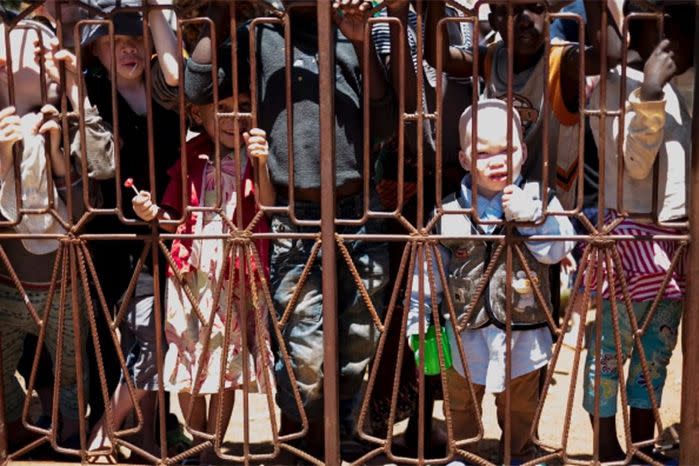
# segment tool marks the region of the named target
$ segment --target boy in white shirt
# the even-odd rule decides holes
[[[444,212],[437,224],[435,233],[451,239],[442,239],[433,253],[434,290],[430,289],[427,264],[417,264],[414,273],[407,335],[418,335],[421,316],[432,316],[431,303],[443,303],[444,292],[434,257],[438,250],[446,274],[449,299],[442,307],[453,355],[454,367],[447,370],[449,406],[455,440],[474,438],[478,433],[479,406],[486,390],[495,393],[499,424],[504,430],[506,377],[506,252],[497,253],[498,241],[487,237],[501,234],[502,225],[479,224],[466,215],[452,213],[456,210],[474,208],[473,215],[484,221],[533,222],[540,225],[532,227],[516,226],[519,235],[572,235],[574,230],[567,217],[549,216],[543,219],[540,183],[528,182],[519,174],[528,153],[522,137],[522,125],[518,112],[512,112],[512,174],[507,168],[507,105],[502,100],[490,99],[479,102],[476,110],[478,114],[476,156],[472,151],[472,129],[473,107],[462,113],[459,125],[461,148],[459,159],[463,169],[470,171],[475,156],[475,172],[464,175],[460,191],[443,199]],[[526,460],[533,456],[535,449],[530,434],[539,396],[539,371],[550,359],[552,342],[545,310],[536,298],[535,289],[539,289],[549,311],[551,307],[548,265],[559,262],[575,245],[570,241],[528,241],[518,247],[528,267],[523,267],[519,254],[513,249],[512,291],[511,389],[511,455],[513,460]],[[472,399],[454,334],[460,336],[476,398]],[[551,210],[561,210],[560,202],[549,191],[548,204]],[[419,289],[424,288],[424,315],[420,311]],[[492,260],[496,260],[493,273],[489,278],[485,272]],[[477,200],[472,200],[472,182],[477,186]],[[483,239],[466,238],[467,235],[482,235]],[[486,290],[479,297],[479,288]],[[456,319],[456,331],[451,323]]]

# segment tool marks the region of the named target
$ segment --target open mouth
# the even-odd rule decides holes
[[[139,61],[133,60],[129,60],[127,61],[123,61],[120,63],[121,67],[125,69],[130,71],[131,73],[135,72],[139,65]]]
[[[507,172],[498,172],[494,173],[491,173],[488,177],[491,181],[498,182],[505,182],[507,179]]]

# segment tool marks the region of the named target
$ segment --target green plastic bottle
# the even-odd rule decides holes
[[[435,324],[430,324],[425,334],[425,343],[424,341],[425,352],[424,371],[425,375],[436,375],[440,374],[440,367]],[[441,340],[444,357],[445,369],[452,368],[452,361],[449,341],[444,324],[441,328]],[[409,342],[411,348],[414,352],[416,366],[420,366],[420,346],[419,335],[411,335]]]

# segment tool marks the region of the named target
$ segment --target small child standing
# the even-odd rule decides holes
[[[172,246],[172,262],[177,270],[170,269],[167,292],[167,318],[165,330],[169,346],[164,367],[164,383],[168,390],[178,392],[181,407],[190,428],[215,434],[219,407],[223,403],[222,431],[226,430],[233,408],[235,389],[241,387],[246,379],[263,391],[272,377],[273,359],[268,331],[268,312],[261,281],[268,278],[269,241],[254,240],[260,263],[253,256],[244,275],[241,264],[251,257],[236,245],[227,253],[225,239],[176,239]],[[221,216],[235,223],[237,209],[242,209],[243,229],[259,214],[255,199],[254,179],[259,178],[259,199],[262,204],[271,205],[275,197],[267,169],[268,146],[264,130],[253,128],[246,132],[246,120],[239,121],[240,131],[236,133],[233,117],[220,118],[217,136],[215,123],[218,113],[234,112],[235,98],[231,94],[230,41],[219,49],[218,105],[213,101],[210,59],[198,63],[202,47],[198,47],[186,67],[185,86],[191,102],[191,120],[204,131],[187,144],[187,177],[185,196],[190,207],[215,207],[217,202],[214,157],[216,139],[222,150],[220,168],[221,214],[212,212],[190,212],[182,204],[182,175],[180,161],[169,170],[170,180],[162,201],[162,209],[150,201],[150,193],[143,191],[133,199],[134,212],[145,221],[179,219],[184,213],[185,219],[178,227],[173,223],[161,223],[161,228],[183,234],[223,235],[233,232]],[[242,90],[249,89],[247,65],[241,57],[238,70],[238,112],[250,112],[250,95]],[[257,218],[253,233],[265,233],[269,231],[265,216]],[[208,464],[212,458],[210,449],[201,453],[202,464]],[[239,294],[240,281],[246,284],[245,302]],[[244,358],[248,358],[249,376],[243,372]],[[212,394],[207,416],[205,394]],[[240,147],[240,165],[236,164],[235,150]],[[228,293],[233,293],[232,309],[228,308]],[[243,194],[238,192],[238,181],[242,175]],[[256,282],[255,290],[250,285],[250,273]],[[247,349],[243,344],[243,333],[247,333]],[[247,313],[246,328],[240,316]],[[187,289],[197,302],[189,301]],[[224,343],[228,331],[228,348]],[[215,297],[220,286],[220,298]]]
[[[623,197],[621,207],[630,214],[647,218],[625,218],[610,234],[638,237],[660,235],[683,235],[685,230],[656,224],[686,221],[689,190],[688,170],[691,151],[691,119],[681,95],[669,82],[672,77],[686,72],[692,65],[693,46],[685,41],[694,37],[694,5],[683,2],[665,2],[666,38],[658,44],[657,20],[631,21],[629,25],[631,46],[643,60],[630,64],[626,71],[626,95],[619,96],[622,82],[621,66],[611,70],[607,79],[606,109],[619,111],[620,96],[625,99]],[[625,390],[630,411],[631,441],[635,443],[654,439],[655,420],[649,390],[653,390],[659,408],[668,365],[677,340],[686,283],[685,257],[681,257],[676,268],[670,267],[680,242],[654,240],[650,241],[620,241],[616,243],[621,269],[614,268],[614,283],[622,355],[617,355],[614,335],[609,276],[605,277],[601,314],[602,328],[598,360],[595,336],[591,338],[586,360],[583,407],[593,416],[597,391],[600,405],[599,452],[601,461],[623,460],[626,456],[618,442],[615,419],[619,386],[618,356],[624,363],[631,358]],[[617,190],[619,120],[609,116],[606,121],[606,139],[600,140],[600,119],[591,118],[591,128],[597,147],[605,146],[605,225],[620,218]],[[653,317],[640,340],[648,366],[650,381],[645,377],[621,287],[620,276],[624,274],[633,313],[640,328],[648,318],[649,310],[668,274],[669,280]],[[601,108],[599,86],[590,96],[590,109]],[[627,2],[626,12],[649,12],[637,2]],[[654,188],[654,164],[658,162],[658,185]],[[600,386],[595,388],[595,375],[599,370]],[[646,454],[653,454],[652,446],[641,449]],[[650,217],[654,209],[657,213],[657,222]]]
[[[89,101],[84,99],[85,146],[81,147],[80,126],[76,118],[68,118],[68,146],[65,154],[58,110],[54,106],[59,104],[59,62],[64,62],[66,69],[63,90],[73,108],[78,108],[79,93],[73,55],[65,52],[56,54],[54,33],[41,23],[29,20],[23,20],[14,27],[0,22],[0,170],[0,218],[4,221],[17,221],[16,225],[0,229],[3,234],[67,234],[67,230],[59,220],[49,213],[20,215],[17,209],[47,209],[53,197],[52,209],[65,222],[75,224],[84,212],[83,197],[83,183],[80,164],[86,163],[88,170],[95,160],[114,160],[113,136]],[[11,449],[22,446],[27,438],[21,417],[25,395],[15,375],[26,335],[39,333],[40,329],[28,309],[33,309],[43,320],[45,331],[45,344],[56,370],[61,369],[60,388],[60,419],[53,419],[53,428],[60,428],[59,445],[77,448],[80,417],[76,352],[81,352],[85,361],[85,340],[87,336],[87,319],[83,317],[77,325],[80,329],[80,347],[76,349],[74,341],[74,317],[86,314],[82,292],[78,292],[80,309],[72,310],[69,297],[62,315],[59,297],[61,284],[70,288],[67,277],[59,276],[55,284],[52,272],[58,256],[65,257],[70,253],[57,240],[25,239],[6,237],[0,243],[11,267],[0,264],[0,331],[4,390],[5,424]],[[46,88],[42,90],[41,68],[38,63],[38,56],[43,58]],[[14,91],[14,103],[10,106],[10,86]],[[70,189],[72,201],[70,213],[67,198]],[[13,78],[13,87],[6,81],[10,72]],[[58,334],[63,334],[63,344],[59,347]],[[15,146],[19,147],[17,160],[13,157]],[[66,185],[66,174],[70,174],[71,186]],[[87,377],[87,367],[83,363],[83,378]],[[55,294],[50,293],[53,284],[58,285]],[[51,313],[44,316],[48,305]],[[14,177],[18,167],[19,178]]]
[[[493,274],[462,332],[458,334],[462,342],[476,396],[475,403],[481,404],[485,390],[496,393],[498,422],[503,430],[506,413],[504,391],[509,388],[512,394],[511,427],[511,454],[513,459],[529,459],[536,452],[530,436],[534,415],[539,399],[539,369],[548,363],[551,353],[551,334],[546,325],[545,312],[535,299],[534,287],[538,286],[550,309],[549,265],[560,261],[575,245],[570,241],[528,241],[522,251],[533,274],[532,281],[528,278],[517,256],[513,253],[513,301],[511,353],[511,384],[506,388],[506,276],[505,253],[500,255]],[[467,216],[448,212],[475,207],[479,218],[486,221],[501,220],[508,222],[538,222],[542,220],[542,204],[539,183],[526,181],[520,174],[528,152],[523,140],[522,124],[518,112],[513,112],[512,161],[512,184],[508,186],[507,145],[507,107],[505,102],[495,99],[479,101],[475,111],[472,106],[462,114],[459,124],[459,135],[462,149],[459,155],[461,166],[469,172],[472,164],[472,122],[474,110],[478,115],[476,171],[463,177],[460,191],[443,199],[444,214],[436,226],[436,234],[452,237],[479,234],[486,236],[500,233],[501,226],[473,223]],[[471,311],[470,304],[479,287],[491,258],[493,241],[465,239],[442,239],[438,248],[447,277],[447,284],[457,320],[461,320]],[[475,437],[478,432],[478,409],[471,398],[464,369],[458,356],[452,355],[454,367],[447,370],[449,402],[455,440]],[[417,335],[419,331],[419,286],[424,286],[424,316],[431,315],[431,302],[441,303],[445,288],[438,278],[430,291],[426,266],[417,265],[414,272],[407,335]],[[567,217],[549,216],[537,227],[516,227],[520,236],[543,235],[565,236],[572,235],[574,230]],[[442,304],[442,313],[445,317],[451,348],[458,348],[447,304]],[[549,209],[560,209],[560,202],[549,192]],[[472,182],[477,186],[478,202],[472,201]]]
[[[155,188],[160,194],[167,181],[166,169],[178,158],[180,141],[178,113],[171,110],[173,87],[177,85],[179,76],[177,41],[161,9],[153,8],[148,13],[148,23],[158,60],[151,60],[151,51],[145,48],[143,34],[143,18],[140,12],[122,11],[111,15],[114,35],[111,40],[107,24],[91,25],[82,29],[81,49],[86,68],[83,72],[88,95],[106,121],[119,129],[118,157],[120,181],[131,177],[137,186],[146,187],[150,182],[149,140],[153,148]],[[126,381],[127,374],[123,374],[110,401],[115,430],[119,430],[123,421],[133,408],[133,401],[140,404],[143,415],[143,426],[139,440],[146,451],[156,451],[155,426],[155,402],[159,383],[156,363],[157,351],[156,335],[163,330],[155,327],[155,293],[162,291],[155,286],[154,267],[149,259],[144,262],[131,296],[126,293],[144,247],[143,241],[120,240],[116,241],[93,241],[90,246],[101,288],[109,310],[127,305],[122,327],[122,346],[127,335],[133,343],[128,350],[127,369],[136,390],[132,401]],[[99,183],[104,208],[116,209],[120,193],[122,199],[121,212],[127,220],[137,220],[129,201],[134,194],[109,176]],[[148,234],[151,228],[126,223],[115,214],[95,216],[88,224],[89,233],[104,234]],[[102,415],[93,427],[88,450],[102,450],[110,445],[105,428],[108,416]],[[120,0],[95,0],[95,5],[107,13],[128,3]],[[146,67],[152,70],[152,98],[149,103],[146,85]],[[150,106],[153,123],[150,136],[147,114]],[[145,0],[146,5],[164,4],[166,0]],[[110,338],[101,345],[106,348],[114,347]],[[116,91],[116,107],[112,101],[114,87]],[[131,5],[141,6],[142,2],[130,1]],[[164,283],[164,273],[157,283]],[[97,414],[102,406],[94,406]],[[115,81],[110,79],[114,70]]]

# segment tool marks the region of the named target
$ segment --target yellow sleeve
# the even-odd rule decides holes
[[[553,112],[561,124],[567,126],[573,126],[579,122],[579,114],[571,112],[566,107],[561,87],[561,66],[563,57],[570,47],[568,44],[559,44],[561,45],[552,44],[549,59],[549,69],[548,84]]]

